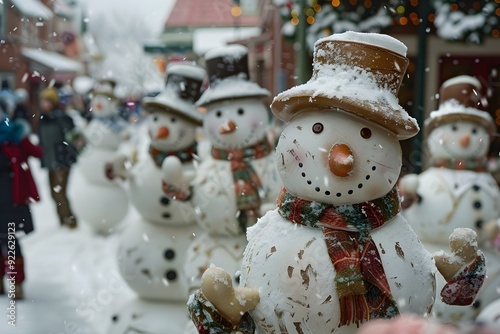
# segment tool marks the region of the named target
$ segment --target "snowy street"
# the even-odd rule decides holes
[[[31,206],[36,231],[27,236],[21,236],[17,241],[21,243],[25,262],[26,280],[23,286],[26,299],[15,301],[15,327],[8,324],[9,300],[6,295],[0,296],[0,306],[4,315],[0,321],[0,333],[5,334],[96,334],[105,333],[112,312],[126,300],[134,296],[118,272],[116,261],[116,249],[119,233],[103,236],[95,235],[83,222],[79,222],[79,227],[74,230],[59,226],[54,204],[51,198],[46,170],[41,170],[39,160],[31,159],[30,165],[40,193],[41,201]],[[131,208],[123,226],[129,221],[138,218],[137,213]],[[79,180],[78,175],[73,175],[73,180]],[[75,168],[71,173],[78,173]],[[76,186],[70,183],[69,187]],[[4,286],[8,288],[6,281]]]

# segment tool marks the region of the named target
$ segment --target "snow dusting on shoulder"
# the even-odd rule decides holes
[[[336,41],[336,40],[357,42],[366,44],[375,45],[390,50],[403,56],[406,56],[407,48],[405,44],[398,40],[390,36],[382,34],[374,33],[360,33],[351,31],[347,31],[347,32],[339,34],[334,34],[330,36],[320,39],[315,43],[317,44],[321,43],[325,41]]]

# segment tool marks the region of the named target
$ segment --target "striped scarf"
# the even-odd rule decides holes
[[[376,318],[388,318],[396,316],[399,312],[397,305],[392,296],[376,245],[370,235],[371,230],[382,226],[389,220],[398,214],[400,210],[400,200],[395,187],[387,195],[371,201],[349,205],[334,206],[329,204],[305,200],[291,195],[284,187],[277,200],[280,215],[294,223],[311,227],[322,229],[329,256],[336,272],[334,280],[339,298],[341,317],[339,327],[353,323],[359,324],[364,321]]]
[[[224,149],[212,147],[211,153],[213,158],[219,160],[225,160],[229,161],[234,183],[234,189],[236,196],[236,202],[239,212],[238,219],[242,231],[245,231],[250,222],[256,220],[260,213],[261,198],[259,191],[262,186],[261,181],[251,165],[251,160],[262,158],[270,154],[273,149],[265,137],[263,140],[251,146],[242,148]]]
[[[481,157],[465,159],[452,158],[448,159],[436,159],[432,161],[432,166],[440,168],[446,168],[456,170],[469,170],[479,172],[487,172],[487,157],[481,156]]]
[[[181,150],[173,151],[162,151],[155,148],[151,145],[149,147],[149,153],[156,166],[161,168],[163,162],[166,157],[171,156],[176,156],[183,163],[187,162],[192,161],[194,157],[197,153],[197,142],[195,142],[190,146]]]

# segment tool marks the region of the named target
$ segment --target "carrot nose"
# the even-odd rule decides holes
[[[470,136],[471,135],[467,134],[465,135],[461,137],[460,137],[459,141],[461,146],[465,148],[469,146],[470,140]]]
[[[219,130],[219,133],[223,135],[225,134],[229,134],[233,133],[237,130],[237,126],[235,122],[231,120],[230,120],[221,125],[221,126]]]
[[[335,175],[341,177],[345,177],[349,175],[353,168],[354,164],[354,160],[351,149],[347,145],[343,144],[336,144],[330,149],[329,156],[329,167],[331,172]]]
[[[168,137],[169,135],[169,129],[166,127],[160,127],[157,132],[155,137],[157,138],[155,139],[164,139]]]
[[[101,110],[103,109],[103,107],[101,103],[96,103],[95,106],[96,109]]]

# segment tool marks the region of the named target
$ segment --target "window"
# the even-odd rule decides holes
[[[0,39],[4,39],[5,38],[6,14],[5,6],[3,1],[0,1]]]

